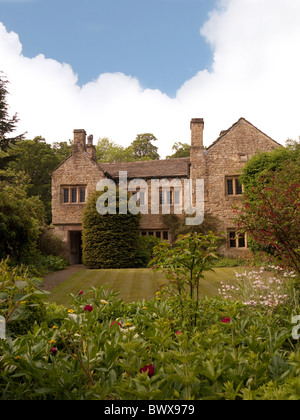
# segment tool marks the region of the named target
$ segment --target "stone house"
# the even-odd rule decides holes
[[[182,204],[183,196],[182,189],[178,188],[179,183],[189,180],[195,184],[195,180],[204,180],[204,217],[209,214],[216,220],[216,232],[223,232],[227,240],[221,251],[226,255],[241,256],[247,254],[247,237],[237,235],[233,220],[233,207],[240,202],[243,191],[243,186],[239,184],[238,179],[244,165],[256,152],[268,151],[281,146],[245,119],[241,118],[227,130],[222,131],[216,141],[207,148],[203,147],[203,138],[204,122],[202,118],[191,119],[191,150],[189,158],[168,159],[155,161],[146,161],[115,163],[96,163],[96,153],[92,136],[87,137],[87,143],[85,130],[74,130],[74,138],[71,155],[52,172],[52,222],[55,228],[55,233],[61,237],[65,245],[66,256],[71,264],[81,263],[82,212],[88,197],[96,188],[97,184],[100,180],[111,179],[118,185],[120,174],[126,173],[128,186],[134,179],[140,179],[144,181],[144,188],[139,187],[135,196],[140,206],[146,209],[141,219],[140,234],[154,236],[167,240],[171,239],[169,230],[163,220],[164,206],[173,214],[177,204]],[[168,179],[171,183],[171,189],[158,188],[159,198],[158,212],[154,214],[150,207],[151,193],[154,197],[153,183]],[[193,186],[192,191],[192,202],[195,203],[195,190]]]

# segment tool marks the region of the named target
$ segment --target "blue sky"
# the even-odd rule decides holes
[[[210,67],[212,60],[212,54],[209,46],[200,35],[200,27],[207,18],[207,14],[214,6],[215,0],[50,0],[0,0],[0,18],[8,30],[18,33],[23,46],[23,55],[33,57],[41,53],[56,60],[70,64],[78,77],[78,83],[82,85],[98,77],[99,74],[107,72],[121,72],[138,78],[143,88],[159,89],[171,96],[175,95],[178,88],[188,79],[201,69]]]
[[[5,73],[10,83],[8,100],[12,113],[17,112],[20,120],[18,130],[27,133],[27,139],[41,134],[48,142],[61,141],[72,138],[74,129],[83,128],[96,139],[106,137],[127,147],[139,133],[151,132],[158,138],[157,144],[161,156],[169,155],[175,141],[190,142],[190,118],[204,118],[204,145],[210,145],[222,131],[227,129],[242,116],[282,145],[287,138],[298,139],[300,134],[299,111],[300,83],[299,73],[300,63],[300,0],[54,0],[0,0],[0,70]]]

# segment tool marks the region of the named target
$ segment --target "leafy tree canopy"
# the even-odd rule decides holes
[[[21,172],[27,176],[27,193],[29,197],[39,196],[44,204],[46,212],[46,222],[51,223],[51,173],[70,153],[70,146],[65,142],[57,143],[53,146],[47,143],[43,137],[39,136],[31,140],[24,140],[13,146],[9,153],[13,154],[14,159],[9,166],[12,171],[17,174]]]
[[[96,148],[96,158],[98,162],[106,162],[110,163],[115,162],[125,162],[147,160],[155,160],[159,159],[158,148],[151,143],[157,140],[153,134],[150,133],[138,134],[136,138],[126,149],[122,146],[117,144],[106,137],[99,139]]]
[[[242,208],[238,213],[237,222],[241,231],[246,231],[251,239],[250,243],[253,251],[263,251],[273,259],[275,258],[280,264],[293,268],[296,272],[300,273],[300,248],[299,244],[300,232],[300,148],[298,142],[289,142],[286,148],[280,148],[271,152],[255,156],[248,163],[241,178],[245,188]]]
[[[153,134],[149,133],[143,133],[145,134],[141,134],[137,135],[136,139],[131,143],[133,154],[136,160],[158,160],[160,157],[158,153],[158,148],[152,144],[153,141],[157,141],[157,139]]]
[[[174,158],[178,158],[189,157],[190,155],[190,150],[191,146],[189,144],[180,142],[175,142],[173,146],[172,145],[172,150],[175,152],[171,155],[167,156],[167,159]]]

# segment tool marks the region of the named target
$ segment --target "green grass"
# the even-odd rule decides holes
[[[69,293],[75,294],[82,290],[86,292],[91,286],[98,287],[106,285],[114,291],[119,291],[119,297],[126,302],[147,300],[151,300],[155,295],[160,285],[167,281],[161,272],[154,272],[150,269],[105,269],[99,270],[83,269],[66,280],[51,291],[51,295],[46,300],[56,303],[60,305],[68,305],[69,301]],[[205,277],[200,284],[200,290],[201,296],[210,296],[217,295],[219,286],[221,281],[230,282],[235,279],[235,271],[239,271],[241,267],[227,268],[215,268],[213,273],[212,271],[205,272]]]

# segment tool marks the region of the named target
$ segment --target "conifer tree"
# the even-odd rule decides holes
[[[3,172],[7,167],[8,163],[14,159],[14,155],[12,154],[9,155],[6,153],[11,146],[15,144],[24,138],[24,134],[22,134],[15,136],[13,134],[17,126],[19,120],[17,114],[14,114],[11,118],[9,115],[9,108],[6,99],[8,92],[7,87],[8,81],[5,77],[1,71],[0,73],[0,181],[8,179],[8,176]]]

